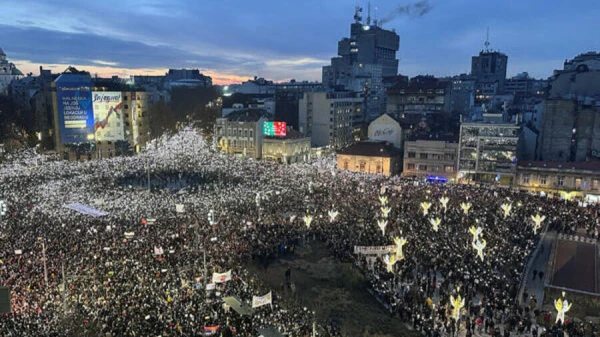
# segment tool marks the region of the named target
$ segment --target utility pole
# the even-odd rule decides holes
[[[47,289],[48,283],[48,278],[47,267],[46,248],[45,243],[46,242],[42,241],[42,250],[43,256],[44,270],[44,274],[45,286]]]

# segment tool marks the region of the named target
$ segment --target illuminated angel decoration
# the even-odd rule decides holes
[[[562,299],[554,300],[554,304],[557,311],[557,315],[555,323],[559,322],[564,323],[565,317],[565,313],[569,311],[573,303],[569,303],[565,298],[564,302]],[[565,294],[563,291],[563,296],[564,298]]]
[[[379,196],[379,200],[382,206],[383,206],[387,205],[388,197],[386,196]]]
[[[386,268],[389,273],[393,273],[393,267],[396,262],[396,256],[394,255],[386,255],[384,258],[384,262],[386,266]]]
[[[501,207],[504,212],[504,217],[507,218],[510,213],[511,209],[512,209],[512,205],[510,204],[505,204],[507,203],[503,204],[502,203]]]
[[[215,224],[214,215],[214,210],[212,209],[210,209],[208,213],[208,221],[211,226]]]
[[[457,321],[458,321],[460,317],[460,313],[461,309],[465,306],[465,299],[463,299],[459,294],[457,298],[455,298],[451,294],[450,302],[453,309],[452,310],[452,317]]]
[[[384,218],[388,218],[389,213],[391,212],[391,208],[389,207],[381,207],[382,214]]]
[[[474,228],[476,227],[472,226],[471,225],[470,232],[473,236],[473,240],[472,241],[474,242],[478,240],[479,240],[479,236],[480,236],[483,230],[481,227]]]
[[[331,223],[333,223],[336,219],[339,214],[339,212],[334,210],[330,210],[329,212],[328,210],[328,215]]]
[[[464,203],[464,202],[460,204],[460,206],[462,209],[465,215],[468,215],[469,210],[471,207],[471,203]]]
[[[444,211],[445,213],[447,209],[447,205],[449,201],[449,198],[445,196],[443,197],[442,197],[438,200],[441,202],[444,209]]]
[[[486,246],[486,241],[483,239],[479,240],[479,238],[477,241],[473,241],[472,244],[473,247],[477,252],[478,257],[483,261],[484,260],[483,251],[483,250]]]
[[[434,218],[430,218],[429,220],[433,227],[433,230],[437,232],[438,232],[439,226],[442,220],[436,217],[434,220]]]
[[[307,215],[303,217],[305,224],[308,229],[310,229],[311,224],[313,220],[313,217],[311,215]]]
[[[400,238],[399,237],[395,237],[394,240],[395,245],[396,243],[396,252],[395,257],[397,261],[405,260],[404,259],[405,257],[403,251],[403,246],[405,245],[407,241],[404,237]]]
[[[423,214],[425,217],[428,213],[429,208],[431,207],[431,203],[425,202],[423,202],[420,204],[422,209],[423,209]]]
[[[537,216],[531,216],[532,219],[534,223],[534,234],[537,234],[537,231],[541,228],[541,224],[545,219],[546,218],[545,216],[541,216],[538,214],[535,215]]]
[[[386,236],[385,235],[385,229],[388,223],[388,221],[386,220],[377,220],[377,223],[382,232],[382,235]]]

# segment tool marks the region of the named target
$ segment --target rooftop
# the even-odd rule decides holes
[[[362,141],[354,144],[341,150],[337,151],[338,154],[347,155],[369,156],[376,157],[395,157],[401,155],[401,151],[388,142],[380,141]]]
[[[256,122],[262,118],[267,116],[267,112],[263,109],[252,109],[248,109],[238,110],[231,113],[226,117],[229,121],[246,122]]]
[[[289,128],[291,129],[286,130],[286,136],[265,136],[264,139],[283,140],[299,139],[306,138],[306,136],[302,133],[296,130]]]
[[[600,160],[594,160],[583,162],[571,162],[533,161],[521,160],[517,162],[519,167],[541,168],[552,169],[577,170],[600,171]]]

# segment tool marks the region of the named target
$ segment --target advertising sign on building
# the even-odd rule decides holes
[[[92,105],[92,99],[91,82],[89,78],[79,77],[71,79],[67,78],[63,80],[59,77],[56,82],[57,101],[59,125],[60,139],[63,144],[74,144],[94,141],[94,117]]]
[[[263,134],[266,136],[286,136],[286,122],[263,122]]]
[[[393,144],[397,141],[397,131],[395,127],[388,125],[371,125],[371,133],[373,133],[369,135],[369,139],[385,141],[389,142]]]
[[[95,139],[98,141],[113,141],[124,140],[123,104],[121,92],[99,92],[95,91],[93,94],[94,130],[95,134]]]

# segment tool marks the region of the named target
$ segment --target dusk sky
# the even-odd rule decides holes
[[[23,71],[39,74],[39,64],[59,73],[70,65],[101,75],[164,74],[167,68],[196,68],[213,77],[214,84],[239,82],[255,75],[278,81],[294,78],[300,80],[321,81],[321,67],[337,54],[337,41],[348,36],[356,2],[367,8],[367,1],[329,0],[290,1],[286,0],[129,0],[125,1],[37,0],[4,0],[0,17],[0,44],[9,59]],[[406,75],[430,74],[441,76],[470,72],[470,58],[482,49],[486,33],[486,27],[490,27],[491,47],[509,55],[508,77],[527,70],[532,76],[545,78],[551,75],[553,69],[560,69],[564,60],[583,52],[600,49],[600,37],[597,24],[600,13],[600,1],[596,0],[448,0],[431,0],[432,10],[422,17],[402,16],[386,24],[383,28],[394,29],[400,34],[399,72]],[[377,15],[382,18],[398,7],[411,1],[372,1],[372,7],[378,7]]]

